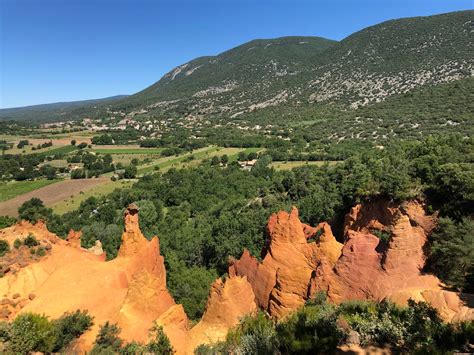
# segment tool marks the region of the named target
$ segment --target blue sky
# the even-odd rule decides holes
[[[216,54],[252,39],[296,35],[313,35],[339,40],[360,29],[393,18],[428,15],[473,8],[473,0],[329,0],[323,1],[281,0],[106,0],[0,0],[0,108],[53,102],[78,100],[134,93],[150,85],[174,67],[198,56]]]

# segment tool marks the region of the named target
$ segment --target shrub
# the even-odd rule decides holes
[[[237,327],[237,328],[229,332],[226,339],[226,343],[224,348],[226,353],[259,354],[272,354],[278,351],[278,339],[273,322],[264,313],[260,312],[255,317],[249,316],[245,317]]]
[[[46,251],[44,247],[40,246],[40,248],[39,246],[36,252],[36,256],[37,255],[41,257],[46,255]]]
[[[40,244],[33,234],[30,234],[24,239],[23,244],[26,246],[30,248],[36,246]]]
[[[151,328],[150,333],[151,341],[146,345],[146,350],[154,354],[170,355],[174,353],[174,351],[168,338],[164,332],[162,327],[156,324]]]
[[[148,354],[148,352],[145,345],[142,344],[137,342],[133,342],[126,344],[124,347],[119,350],[119,354],[122,355],[141,355]]]
[[[15,223],[16,221],[16,219],[12,217],[6,216],[0,216],[0,229],[3,229],[9,227]]]
[[[0,257],[5,255],[6,253],[10,251],[10,247],[8,242],[5,240],[0,240]]]
[[[54,346],[55,338],[53,326],[46,316],[29,313],[25,313],[18,316],[11,325],[9,338],[8,349],[11,353],[26,354],[33,352],[51,352]]]
[[[17,238],[16,240],[15,238],[14,245],[13,243],[15,249],[19,249],[23,243],[22,242],[21,240]]]
[[[85,311],[78,310],[72,313],[66,313],[60,318],[54,321],[53,323],[55,327],[56,339],[53,347],[53,351],[58,352],[62,350],[75,339],[80,337],[84,332],[90,329],[93,324],[93,318]]]
[[[285,353],[331,353],[345,337],[345,331],[338,326],[338,312],[337,307],[327,303],[319,305],[311,305],[304,307],[288,318],[288,320],[277,325],[278,338],[280,342],[280,349]]]
[[[100,327],[98,334],[95,341],[94,346],[91,351],[91,354],[96,354],[111,353],[118,352],[122,346],[123,340],[119,336],[121,329],[115,324],[111,324],[107,321],[105,324]]]
[[[45,207],[43,201],[38,198],[32,198],[21,205],[18,210],[19,214],[19,218],[25,220],[35,223],[39,220],[49,220],[52,216],[52,209]]]

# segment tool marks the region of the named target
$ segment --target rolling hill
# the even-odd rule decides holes
[[[110,97],[96,99],[76,101],[51,103],[12,108],[0,109],[0,120],[26,120],[49,121],[56,121],[66,119],[82,118],[80,113],[95,109],[99,105],[108,104],[127,97],[127,95],[118,95]]]

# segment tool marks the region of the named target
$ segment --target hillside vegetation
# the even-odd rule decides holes
[[[409,18],[388,21],[359,31],[339,42],[317,37],[287,37],[265,40],[254,40],[215,56],[200,57],[174,68],[154,84],[140,92],[119,100],[69,109],[60,113],[54,110],[49,114],[31,110],[12,116],[12,111],[0,110],[0,118],[47,119],[53,120],[92,117],[104,119],[116,119],[129,118],[136,122],[158,120],[167,127],[185,126],[189,127],[216,126],[230,123],[247,129],[262,123],[274,125],[320,123],[316,128],[322,128],[327,137],[366,138],[400,135],[415,136],[442,130],[454,126],[463,131],[471,123],[466,111],[459,118],[458,111],[469,110],[472,99],[472,74],[473,68],[471,32],[473,11],[463,11],[433,16]],[[370,119],[379,120],[378,128],[372,131],[355,129],[348,131],[359,116],[369,126],[373,124]],[[416,115],[417,122],[410,122],[414,127],[412,133],[408,121],[414,120]]]

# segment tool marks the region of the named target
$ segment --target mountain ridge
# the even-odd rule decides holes
[[[473,46],[470,36],[473,30],[473,9],[443,14],[389,20],[360,30],[339,41],[310,36],[288,36],[271,39],[255,39],[216,55],[199,57],[173,68],[152,85],[134,94],[112,102],[99,103],[96,107],[82,107],[71,109],[70,116],[75,119],[82,116],[111,117],[127,115],[138,118],[184,118],[191,115],[209,119],[229,121],[240,119],[270,107],[279,108],[289,104],[296,112],[300,106],[309,105],[315,111],[326,105],[338,105],[344,110],[370,105],[383,101],[388,97],[404,94],[419,87],[428,87],[472,77],[474,70],[474,62],[469,54]]]

